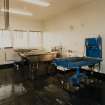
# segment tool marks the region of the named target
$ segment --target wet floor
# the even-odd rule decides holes
[[[18,82],[14,80],[16,79],[15,75],[16,77],[15,72],[12,68],[9,69],[1,69],[0,72],[0,105],[3,105],[1,104],[5,105],[9,104],[10,101],[14,101],[12,100],[16,97],[15,96],[23,95],[26,91],[26,90],[21,82]]]
[[[15,70],[11,68],[9,69],[4,69],[0,70],[0,105],[105,105],[105,86],[104,82],[95,82],[94,84],[86,85],[85,87],[81,87],[79,90],[74,93],[71,93],[66,91],[60,87],[56,85],[60,85],[59,84],[56,79],[54,81],[54,78],[50,78],[50,77],[46,75],[40,76],[36,76],[34,80],[24,79],[24,77],[22,77],[21,72]]]
[[[70,105],[69,103],[69,94],[65,92],[61,89],[59,89],[55,86],[53,85],[49,85],[48,87],[48,83],[47,81],[48,77],[46,76],[42,76],[38,77],[33,80],[25,79],[25,78],[21,76],[21,72],[17,71],[13,70],[15,69],[9,68],[11,69],[4,69],[0,70],[0,105],[47,105],[51,104],[52,105],[56,105],[63,104],[63,105]],[[50,89],[55,91],[49,91],[49,87]],[[67,104],[65,100],[67,100],[68,101]]]

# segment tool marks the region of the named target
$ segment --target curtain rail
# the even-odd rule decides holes
[[[14,31],[27,32],[41,32],[43,31],[38,31],[26,30],[22,30],[12,29],[14,30],[7,29],[9,30],[4,29],[0,29],[2,31]]]

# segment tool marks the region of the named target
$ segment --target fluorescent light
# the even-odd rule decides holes
[[[46,7],[50,6],[50,3],[47,2],[42,0],[22,0],[29,3],[38,5]]]
[[[32,13],[23,11],[17,10],[11,8],[8,10],[3,8],[1,9],[0,10],[2,12],[8,12],[14,14],[24,15],[28,16],[32,16]]]

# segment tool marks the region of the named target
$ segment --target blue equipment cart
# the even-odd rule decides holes
[[[57,58],[54,60],[53,60],[52,64],[56,66],[57,68],[57,69],[65,71],[72,69],[75,69],[76,71],[75,75],[71,77],[70,76],[70,80],[74,82],[75,79],[77,85],[78,84],[80,83],[80,77],[84,77],[84,74],[81,74],[80,71],[81,67],[86,66],[93,66],[97,64],[101,65],[100,64],[100,63],[102,60],[102,40],[100,36],[96,38],[88,38],[85,40],[86,56],[87,57],[78,57],[62,58]]]

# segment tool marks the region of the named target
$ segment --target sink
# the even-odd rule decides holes
[[[45,61],[51,61],[55,58],[56,58],[57,53],[52,52],[54,53],[50,52],[48,53],[47,51],[47,53],[35,54],[36,53],[30,54],[26,54],[25,56],[30,62],[34,62]]]
[[[42,61],[52,61],[55,57],[56,59],[56,55],[58,54],[54,53],[46,53],[48,54],[43,54],[39,56],[39,60]]]

